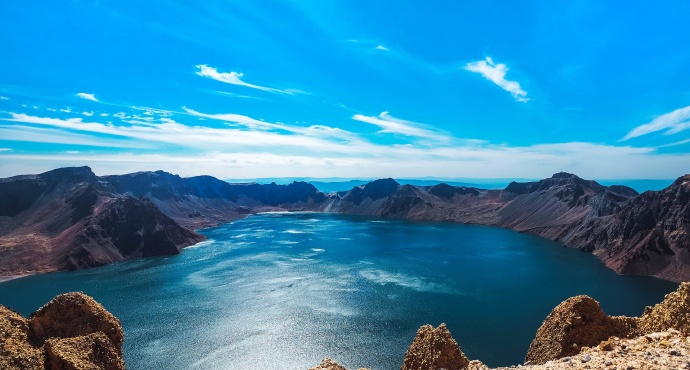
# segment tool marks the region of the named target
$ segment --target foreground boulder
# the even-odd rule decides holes
[[[670,330],[678,330],[682,335],[690,336],[690,282],[685,282],[680,285],[677,291],[667,294],[662,302],[652,307],[647,307],[641,317],[607,316],[600,307],[598,302],[587,296],[579,296],[568,299],[557,306],[545,320],[538,330],[535,338],[530,346],[525,360],[529,363],[536,364],[543,364],[547,362],[580,353],[582,348],[597,346],[611,337],[626,338],[635,338],[654,333]]]
[[[0,305],[0,369],[44,369],[43,355],[40,349],[31,345],[28,338],[29,328],[28,320],[17,313]]]
[[[434,370],[438,369],[455,370],[466,369],[469,364],[469,360],[465,356],[456,341],[452,338],[451,334],[443,323],[438,328],[434,328],[430,325],[424,325],[418,331],[412,343],[405,356],[404,363],[401,370]]]
[[[537,364],[541,364],[547,361],[577,354],[582,347],[589,347],[597,345],[612,336],[625,337],[631,331],[631,327],[636,324],[634,319],[623,317],[610,317],[605,314],[596,300],[584,295],[570,298],[560,304],[551,312],[537,332],[536,337],[531,344],[526,357],[526,361]]]
[[[340,365],[331,359],[329,358],[325,358],[321,363],[321,364],[315,367],[308,369],[311,370],[347,370],[346,368]],[[361,368],[358,370],[368,370],[370,369]]]
[[[123,331],[119,321],[92,298],[81,293],[66,293],[58,296],[26,319],[15,312],[0,305],[0,369],[58,369],[125,370],[122,355]]]

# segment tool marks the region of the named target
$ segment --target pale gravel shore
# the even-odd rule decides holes
[[[1,283],[16,279],[32,275],[33,274],[25,274],[23,275],[18,275],[4,276],[0,276],[0,283]]]
[[[472,370],[505,370],[514,369],[537,370],[589,369],[624,370],[658,370],[665,369],[690,370],[690,337],[684,336],[675,329],[663,332],[649,334],[633,339],[626,339],[612,338],[603,342],[599,346],[590,348],[586,347],[576,356],[567,357],[545,363],[541,365],[517,365],[509,367],[490,368],[479,361],[472,361],[467,369]]]

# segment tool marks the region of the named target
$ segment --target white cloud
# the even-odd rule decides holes
[[[518,101],[522,102],[526,102],[530,100],[527,96],[527,92],[523,90],[518,82],[506,80],[505,76],[508,71],[509,70],[505,64],[497,64],[493,62],[492,58],[486,57],[487,59],[469,63],[463,69],[480,74],[506,91],[510,92],[513,97]]]
[[[347,135],[346,131],[337,129],[329,130],[322,126],[298,127],[262,122],[246,116],[232,114],[212,115],[189,110],[191,115],[238,123],[245,127],[241,128],[234,127],[218,128],[185,125],[168,118],[160,122],[137,122],[127,125],[115,125],[96,122],[85,122],[80,118],[63,119],[31,116],[25,114],[9,113],[12,117],[2,119],[8,121],[26,123],[65,130],[69,133],[75,131],[93,134],[92,141],[99,147],[103,135],[117,136],[123,138],[136,139],[141,145],[165,144],[205,151],[231,147],[238,148],[250,148],[277,151],[292,151],[296,152],[313,151],[332,153],[350,154],[365,151],[376,151],[376,147],[352,135],[351,140],[343,140]],[[3,137],[9,140],[36,142],[33,136],[14,131]],[[61,143],[59,135],[55,135],[52,142]],[[269,132],[267,130],[280,130],[289,132]],[[46,136],[41,136],[41,142],[46,142]],[[122,120],[126,123],[133,122]]]
[[[390,50],[386,47],[382,45],[377,45],[375,49],[378,50],[387,51]]]
[[[0,148],[0,152],[12,151],[12,149],[10,148]]]
[[[375,144],[349,131],[323,125],[301,126],[266,122],[235,114],[209,114],[187,109],[185,114],[176,114],[172,117],[134,124],[114,119],[115,123],[86,122],[81,118],[64,119],[9,113],[6,125],[0,125],[0,136],[3,140],[81,145],[122,149],[105,153],[48,153],[38,154],[10,152],[2,154],[7,166],[0,166],[0,177],[87,163],[99,173],[115,173],[161,169],[187,176],[209,174],[219,177],[359,177],[418,177],[429,176],[445,178],[464,177],[518,177],[543,178],[561,170],[575,173],[586,178],[639,178],[641,174],[649,178],[667,178],[679,176],[678,170],[686,167],[690,160],[690,154],[660,154],[655,148],[605,145],[582,142],[556,143],[525,146],[494,145],[479,141],[467,144],[449,136],[450,141],[435,141],[431,144]],[[413,122],[397,119],[385,113],[374,117],[359,116],[386,131],[429,139],[429,135],[444,136]],[[202,119],[224,121],[227,125],[201,126]],[[158,154],[149,154],[153,148]],[[96,115],[88,120],[100,119]]]
[[[65,153],[70,154],[79,154],[80,152],[81,151],[72,150],[68,150],[70,151],[65,151]]]
[[[353,115],[352,119],[359,121],[372,124],[382,128],[381,133],[388,133],[401,134],[407,136],[418,137],[442,142],[451,140],[449,136],[442,135],[438,133],[425,128],[426,125],[414,122],[395,118],[384,111],[377,117],[358,114]]]
[[[92,112],[82,112],[82,115],[87,116],[93,116],[94,113]]]
[[[248,83],[241,80],[244,74],[232,71],[228,73],[223,72],[219,72],[216,68],[205,65],[196,65],[199,70],[195,74],[222,82],[235,85],[243,86],[251,88],[275,93],[294,94],[300,92],[299,90],[288,89],[284,90],[262,86]]]
[[[8,100],[10,99],[4,96],[0,96],[0,100]]]
[[[610,146],[587,143],[562,143],[521,147],[491,146],[477,148],[447,147],[437,151],[394,147],[386,147],[385,153],[360,153],[344,157],[327,153],[311,154],[307,152],[287,154],[229,149],[208,151],[194,155],[170,154],[141,154],[126,152],[111,154],[81,154],[77,156],[65,154],[6,154],[7,166],[0,167],[0,178],[24,173],[39,173],[53,168],[87,163],[99,174],[111,174],[160,169],[186,176],[208,174],[223,178],[298,177],[406,178],[429,176],[443,178],[473,177],[482,178],[545,178],[561,170],[573,173],[585,178],[639,178],[641,172],[650,178],[674,178],[680,175],[679,168],[685,168],[690,160],[690,154],[656,154],[653,149]]]
[[[687,106],[662,115],[656,118],[650,122],[639,126],[630,131],[621,141],[625,141],[637,137],[664,130],[668,130],[664,134],[671,135],[686,130],[690,128],[690,106]]]
[[[99,101],[95,96],[94,94],[84,93],[77,93],[76,96],[81,98],[83,99],[90,100],[95,102],[99,102]]]

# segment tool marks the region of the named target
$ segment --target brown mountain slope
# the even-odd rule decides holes
[[[690,176],[681,177],[665,190],[638,195],[633,189],[622,186],[605,186],[565,173],[558,173],[548,179],[524,183],[512,183],[503,190],[488,190],[439,184],[431,187],[401,185],[392,179],[376,180],[343,193],[322,194],[311,184],[296,182],[288,185],[232,184],[207,176],[184,178],[161,171],[97,177],[86,167],[54,170],[40,175],[18,176],[0,180],[0,276],[32,271],[47,271],[95,266],[127,258],[174,253],[181,247],[202,239],[192,230],[242,218],[249,214],[266,211],[316,211],[399,219],[450,221],[503,227],[559,241],[568,246],[597,254],[610,267],[623,274],[652,275],[676,281],[690,280],[689,199]]]
[[[143,256],[177,254],[180,248],[203,240],[202,236],[180,226],[163,214],[149,200],[105,193],[99,190],[98,180],[88,167],[59,169],[38,175],[11,178],[0,181],[0,275],[9,275],[75,269],[102,265],[125,259]]]
[[[252,213],[277,210],[306,210],[321,211],[326,205],[327,196],[317,190],[313,185],[298,181],[288,185],[265,184],[231,184],[209,176],[200,176],[184,178],[162,171],[154,171],[100,177],[101,187],[109,192],[147,198],[165,214],[183,226],[192,229],[213,226],[226,222],[243,218]]]
[[[645,192],[628,203],[617,212],[590,223],[583,229],[581,240],[573,241],[573,246],[594,251],[609,267],[622,274],[651,275],[675,281],[690,281],[690,175],[684,175],[664,190]]]

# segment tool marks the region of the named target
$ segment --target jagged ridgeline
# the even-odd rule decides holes
[[[605,186],[564,172],[540,181],[510,184],[502,190],[457,187],[442,183],[432,186],[401,185],[392,179],[380,179],[340,193],[323,193],[307,182],[297,182],[288,185],[266,184],[231,184],[209,176],[184,178],[161,171],[97,177],[88,167],[58,169],[37,175],[26,175],[0,179],[0,274],[4,276],[99,266],[121,260],[148,256],[177,254],[182,248],[204,239],[193,230],[243,218],[252,213],[268,211],[317,211],[385,218],[450,221],[504,227],[561,242],[570,247],[593,253],[618,273],[654,276],[675,281],[690,281],[690,175],[682,176],[662,191],[639,193],[626,186]]]

